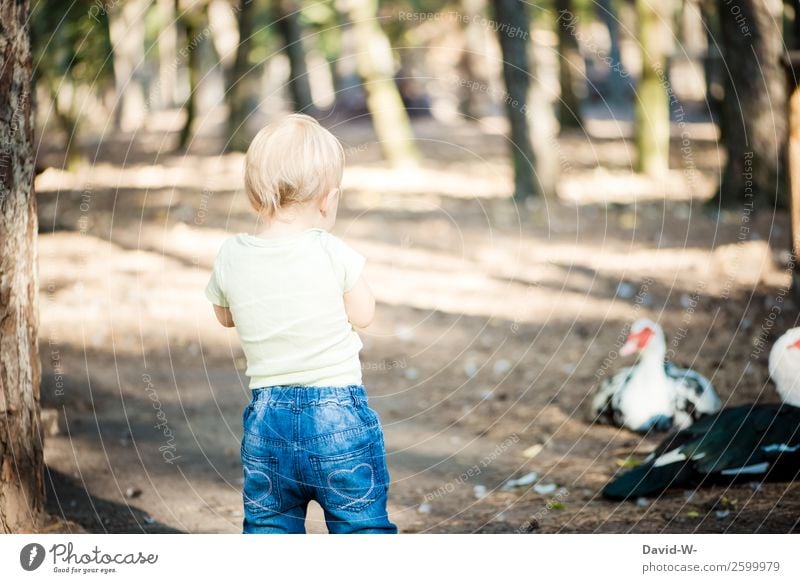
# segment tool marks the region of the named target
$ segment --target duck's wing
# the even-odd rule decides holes
[[[707,433],[706,437],[696,450],[707,454],[696,465],[697,470],[705,474],[717,474],[721,477],[760,479],[765,478],[779,466],[780,475],[794,466],[794,476],[800,469],[800,409],[786,405],[740,406],[729,410],[732,414],[719,416],[721,423]]]
[[[624,420],[621,413],[614,405],[614,397],[627,386],[634,371],[634,367],[628,367],[622,369],[616,374],[611,377],[604,379],[593,398],[591,408],[592,421],[597,422],[622,425]]]
[[[690,445],[705,433],[705,428],[696,424],[686,429],[672,434],[664,440],[656,448],[644,461],[641,465],[620,474],[605,486],[602,492],[605,497],[622,500],[657,494],[670,487],[686,484],[690,481],[693,474],[691,466],[686,463],[686,459],[683,448]]]
[[[723,410],[717,415],[705,417],[690,427],[675,434],[660,444],[642,465],[616,478],[606,486],[602,493],[611,498],[621,499],[651,495],[673,486],[698,484],[709,478],[713,480],[745,478],[759,480],[769,475],[780,464],[781,475],[791,475],[792,467],[800,464],[800,409],[779,405],[752,406],[748,405]]]
[[[721,408],[721,402],[710,381],[703,375],[693,370],[678,367],[668,361],[665,365],[665,371],[668,377],[674,382],[675,390],[675,398],[676,420],[679,427],[684,428],[703,417],[718,412]]]

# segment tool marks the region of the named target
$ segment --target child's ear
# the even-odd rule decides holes
[[[337,208],[338,199],[340,190],[339,188],[332,188],[327,194],[323,196],[321,203],[320,210],[323,215],[327,215],[333,210]]]

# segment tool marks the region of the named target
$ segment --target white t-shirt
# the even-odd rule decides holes
[[[250,388],[281,385],[345,386],[362,383],[359,352],[363,344],[349,322],[345,311],[343,294],[354,286],[365,264],[365,258],[339,239],[324,230],[314,228],[284,238],[266,239],[241,233],[226,239],[217,255],[205,295],[213,303],[230,309],[247,361],[246,375],[250,377]]]

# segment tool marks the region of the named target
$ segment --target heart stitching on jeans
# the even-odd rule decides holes
[[[259,505],[260,502],[267,498],[272,494],[273,488],[273,484],[271,478],[265,473],[261,471],[257,470],[251,470],[244,466],[245,473],[249,475],[256,474],[263,476],[266,480],[269,486],[267,493],[262,496],[256,500],[250,499],[246,501],[246,504]]]
[[[342,469],[336,470],[330,473],[327,478],[328,485],[331,491],[340,496],[351,501],[342,507],[342,509],[362,501],[372,501],[368,498],[375,488],[375,479],[374,470],[371,464],[365,462],[361,462],[351,469]],[[339,474],[353,474],[359,469],[364,467],[368,468],[370,472],[370,483],[369,488],[360,498],[354,498],[342,492],[332,485],[332,479]]]

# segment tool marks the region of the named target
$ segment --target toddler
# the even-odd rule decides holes
[[[295,113],[261,130],[250,145],[245,161],[245,190],[263,228],[256,235],[240,234],[226,239],[217,255],[205,292],[222,326],[236,327],[246,358],[252,398],[242,414],[244,433],[240,450],[243,466],[244,533],[303,533],[308,501],[315,500],[322,506],[329,533],[397,533],[397,528],[388,518],[386,505],[389,481],[382,428],[377,413],[369,406],[362,382],[359,354],[362,344],[353,327],[364,328],[372,321],[376,302],[362,274],[365,258],[329,232],[335,223],[345,156],[340,142],[311,117]]]

